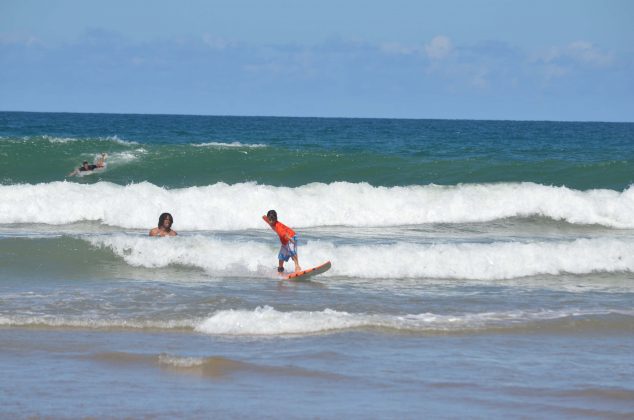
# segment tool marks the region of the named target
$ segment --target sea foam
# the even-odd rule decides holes
[[[125,140],[120,138],[116,135],[112,136],[88,138],[84,137],[61,137],[46,135],[41,136],[37,136],[25,137],[21,140],[26,141],[37,142],[43,140],[47,141],[52,144],[59,143],[83,142],[96,141],[106,143],[110,142],[119,144],[127,146],[138,145],[138,142]]]
[[[0,326],[41,326],[65,328],[112,329],[193,329],[202,322],[198,319],[170,320],[141,320],[118,318],[101,317],[97,316],[90,317],[79,315],[75,316],[53,315],[8,315],[4,316],[0,315]]]
[[[220,148],[264,148],[268,146],[264,144],[255,144],[243,143],[235,141],[230,143],[222,142],[214,142],[196,143],[191,145],[194,147],[199,147]]]
[[[596,224],[616,228],[634,228],[634,186],[622,192],[610,190],[577,191],[564,187],[555,187],[529,183],[493,184],[468,184],[453,186],[439,186],[377,187],[364,183],[337,182],[329,184],[315,183],[293,188],[244,183],[233,184],[217,183],[209,186],[167,189],[146,182],[124,186],[105,182],[93,184],[79,184],[71,182],[54,182],[41,184],[1,185],[0,217],[3,223],[31,223],[64,224],[82,221],[96,221],[125,228],[147,228],[153,226],[162,212],[169,211],[174,216],[176,229],[193,230],[239,230],[263,227],[260,216],[270,208],[277,209],[282,221],[294,227],[335,226],[370,227],[396,226],[432,223],[456,223],[483,222],[506,218],[539,216],[576,224]]]
[[[267,305],[251,309],[233,309],[216,311],[206,317],[176,320],[144,320],[102,317],[34,315],[27,316],[11,315],[0,316],[0,326],[41,326],[58,328],[113,329],[133,329],[192,330],[211,335],[248,336],[272,336],[335,333],[348,330],[377,329],[387,332],[426,333],[449,333],[472,332],[491,330],[538,329],[547,328],[562,330],[573,330],[585,327],[602,330],[612,328],[628,332],[632,330],[631,320],[634,315],[633,311],[601,309],[519,310],[445,314],[434,313],[402,314],[376,313],[354,313],[326,308],[318,311],[297,310],[293,311],[281,311]],[[172,360],[168,359],[167,363],[185,366],[199,365],[199,359]]]
[[[519,326],[525,327],[535,323],[572,318],[599,316],[615,314],[619,316],[630,317],[634,314],[615,311],[599,310],[546,310],[528,311],[520,310],[500,312],[468,313],[449,315],[430,313],[400,315],[352,313],[327,309],[320,311],[299,311],[281,312],[268,305],[251,310],[223,310],[215,313],[194,329],[200,332],[215,335],[274,335],[328,333],[346,330],[364,328],[386,329],[408,332],[446,332],[475,331],[489,329],[506,329]]]
[[[143,236],[121,234],[121,235],[102,236],[83,238],[88,241],[94,246],[111,249],[115,254],[122,258],[130,265],[150,268],[165,267],[169,265],[180,265],[200,268],[212,274],[229,274],[247,276],[271,270],[271,266],[276,263],[277,252],[270,244],[258,243],[254,241],[238,242],[232,242],[206,237],[201,235],[176,237],[165,240]]]
[[[343,245],[325,241],[310,241],[300,246],[301,262],[305,268],[331,259],[334,267],[322,277],[341,276],[355,278],[378,278],[391,279],[414,278],[445,278],[487,280],[506,279],[538,275],[556,275],[564,273],[585,274],[596,272],[634,272],[634,239],[595,238],[559,241],[423,244],[397,242],[390,244],[373,244]],[[213,275],[230,275],[248,277],[274,276],[272,267],[276,264],[277,248],[274,242],[241,241],[215,238],[201,235],[176,237],[165,240],[135,235],[117,234],[84,238],[94,246],[110,249],[130,265],[152,268],[174,265],[197,267]]]

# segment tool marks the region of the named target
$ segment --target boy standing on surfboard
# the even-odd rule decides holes
[[[266,216],[262,216],[263,220],[278,234],[281,243],[281,247],[278,256],[279,263],[278,268],[279,273],[284,273],[284,262],[288,261],[291,257],[295,265],[295,272],[302,271],[298,261],[297,248],[297,238],[294,230],[283,224],[277,220],[277,214],[275,210],[269,210]]]

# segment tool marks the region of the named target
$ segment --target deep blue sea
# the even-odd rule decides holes
[[[634,123],[362,119],[89,114],[0,112],[0,365],[2,369],[0,416],[8,418],[148,417],[153,418],[477,418],[506,417],[628,418],[634,415]],[[333,269],[307,282],[282,281],[276,271],[279,240],[261,218],[270,208],[298,233],[300,264],[305,268],[330,260]],[[163,212],[171,212],[177,237],[155,238],[147,236]],[[83,161],[95,162],[103,152],[107,155],[105,168],[73,174]]]

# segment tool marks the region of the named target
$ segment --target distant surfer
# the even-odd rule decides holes
[[[149,233],[149,236],[159,236],[163,237],[168,236],[176,236],[177,232],[171,229],[173,222],[173,216],[169,213],[162,213],[159,218],[158,225],[157,227],[152,229]]]
[[[89,164],[88,161],[84,161],[83,164],[72,172],[67,175],[68,176],[73,176],[77,175],[81,172],[90,172],[97,168],[97,165],[93,164]]]
[[[83,172],[91,172],[97,169],[102,169],[106,167],[106,163],[107,155],[106,153],[101,153],[101,155],[97,158],[95,163],[89,165],[88,161],[84,161],[81,166],[70,173],[66,176],[75,176]]]
[[[297,248],[297,237],[295,231],[277,220],[277,214],[275,210],[269,210],[266,216],[262,216],[263,220],[276,232],[279,237],[281,243],[281,247],[278,256],[279,265],[278,266],[278,273],[284,273],[284,262],[287,262],[291,257],[295,265],[295,272],[302,271],[298,261]]]

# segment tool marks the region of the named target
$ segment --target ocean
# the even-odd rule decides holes
[[[479,418],[502,417],[632,418],[634,409],[634,123],[306,118],[0,112],[0,416],[4,418],[139,418]],[[279,240],[261,218],[270,208],[298,233],[300,264],[305,268],[330,260],[332,269],[308,282],[281,281],[276,271]],[[172,213],[177,237],[155,238],[147,236],[163,211]],[[79,177],[67,176],[85,160],[92,162],[102,153],[108,153],[107,168]]]

